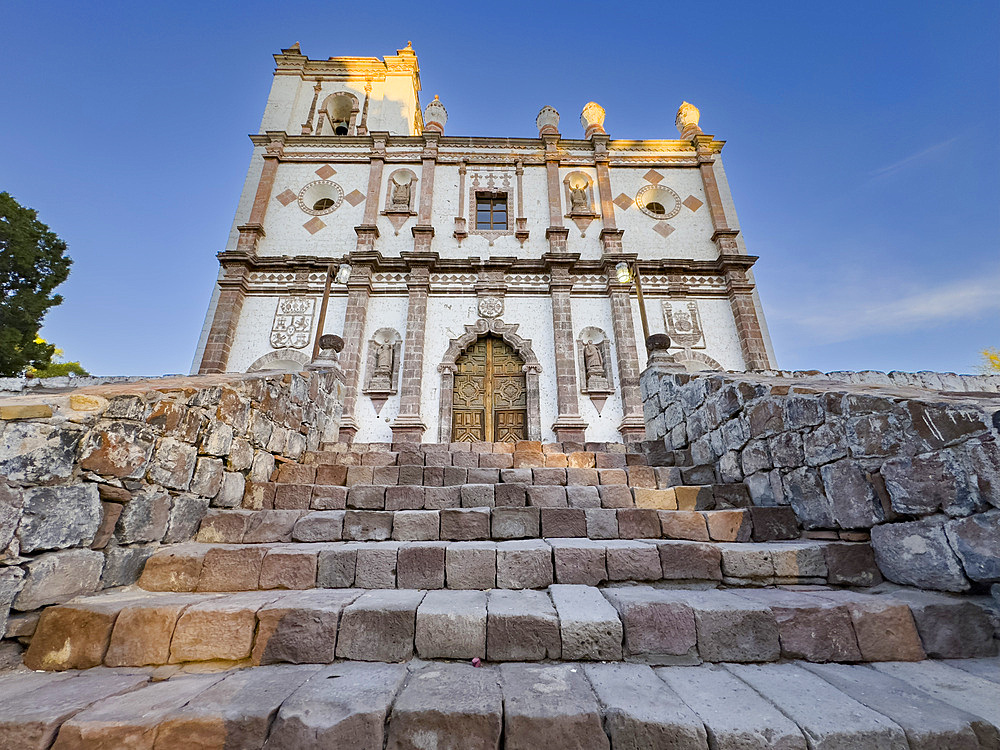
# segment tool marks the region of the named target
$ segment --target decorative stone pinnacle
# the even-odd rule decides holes
[[[581,115],[581,124],[585,130],[584,137],[588,139],[597,133],[605,133],[604,127],[605,113],[605,109],[595,102],[589,102],[583,109]]]
[[[443,134],[448,117],[447,111],[436,94],[434,100],[425,108],[424,115],[424,126],[425,130],[431,130]]]
[[[549,134],[554,134],[558,135],[558,127],[560,116],[557,110],[550,106],[546,105],[540,111],[536,119],[536,124],[540,135]]]
[[[682,138],[689,139],[703,132],[699,127],[700,111],[697,107],[685,101],[679,107],[675,120],[675,125]]]
[[[671,343],[670,337],[666,333],[651,334],[645,341],[648,357],[647,366],[665,372],[686,372],[684,366],[676,361],[673,355],[669,354]]]

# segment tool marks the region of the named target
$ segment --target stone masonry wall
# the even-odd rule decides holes
[[[277,462],[297,460],[305,450],[316,450],[324,440],[336,440],[342,406],[342,382],[330,371],[177,377],[117,383],[0,399],[0,637],[5,633],[9,611],[28,612],[96,590],[135,583],[146,559],[162,544],[191,540],[209,507],[239,507],[249,482],[270,480]]]
[[[1000,377],[925,373],[737,373],[671,374],[651,367],[643,373],[641,382],[648,439],[662,440],[667,449],[690,449],[693,464],[712,465],[720,482],[744,482],[757,506],[790,505],[807,530],[869,530],[879,568],[889,581],[923,588],[959,592],[1000,586]]]

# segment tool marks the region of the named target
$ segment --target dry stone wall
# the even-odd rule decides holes
[[[269,481],[278,463],[295,460],[325,440],[336,440],[342,406],[342,381],[330,371],[165,378],[114,383],[73,389],[36,388],[31,394],[0,399],[0,637],[4,634],[10,609],[20,614],[100,589],[135,583],[146,560],[160,545],[192,539],[209,508],[239,507],[248,483]]]
[[[889,581],[923,588],[959,592],[1000,586],[1000,377],[926,373],[732,373],[676,374],[650,367],[641,378],[648,438],[663,441],[666,449],[689,449],[694,464],[712,466],[720,482],[744,482],[756,506],[790,505],[805,529],[869,532],[879,567]]]

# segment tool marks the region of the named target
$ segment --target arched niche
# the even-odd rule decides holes
[[[252,372],[268,370],[283,370],[293,372],[301,371],[310,361],[310,357],[301,351],[290,348],[283,348],[268,353],[257,359],[247,368],[247,372]]]
[[[518,324],[506,324],[499,318],[477,320],[474,324],[466,325],[464,334],[451,340],[438,368],[441,374],[439,436],[439,442],[451,442],[453,418],[454,379],[457,358],[481,337],[492,334],[500,338],[514,349],[524,362],[527,412],[527,431],[529,440],[541,440],[539,384],[540,362],[531,347],[531,341],[517,335]]]
[[[350,92],[342,91],[328,95],[321,106],[317,130],[317,135],[357,135],[357,119],[360,109],[357,97]]]

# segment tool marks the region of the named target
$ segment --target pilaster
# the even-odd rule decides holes
[[[404,255],[411,266],[407,280],[408,298],[407,321],[400,382],[400,406],[398,415],[392,424],[393,442],[420,442],[427,428],[420,415],[422,391],[423,358],[426,326],[427,304],[430,282],[430,266],[438,259],[430,253],[408,253]]]
[[[623,409],[623,419],[618,429],[625,441],[643,440],[645,429],[639,383],[640,369],[632,311],[630,284],[618,282],[615,273],[614,264],[622,258],[609,257],[606,262],[605,271],[607,275],[607,292],[610,300],[612,320],[617,353],[619,380]]]
[[[370,266],[353,262],[350,278],[347,283],[348,295],[343,337],[345,344],[339,359],[344,372],[345,382],[345,391],[343,413],[340,431],[340,442],[351,442],[359,429],[355,416],[360,379],[360,363],[368,304],[371,294],[371,280],[372,270]]]
[[[549,287],[552,308],[558,416],[552,427],[559,441],[584,442],[587,424],[579,415],[578,386],[576,365],[577,361],[573,331],[571,304],[571,295],[573,284],[570,268],[579,258],[578,254],[547,253],[543,258],[550,265],[550,278]]]

